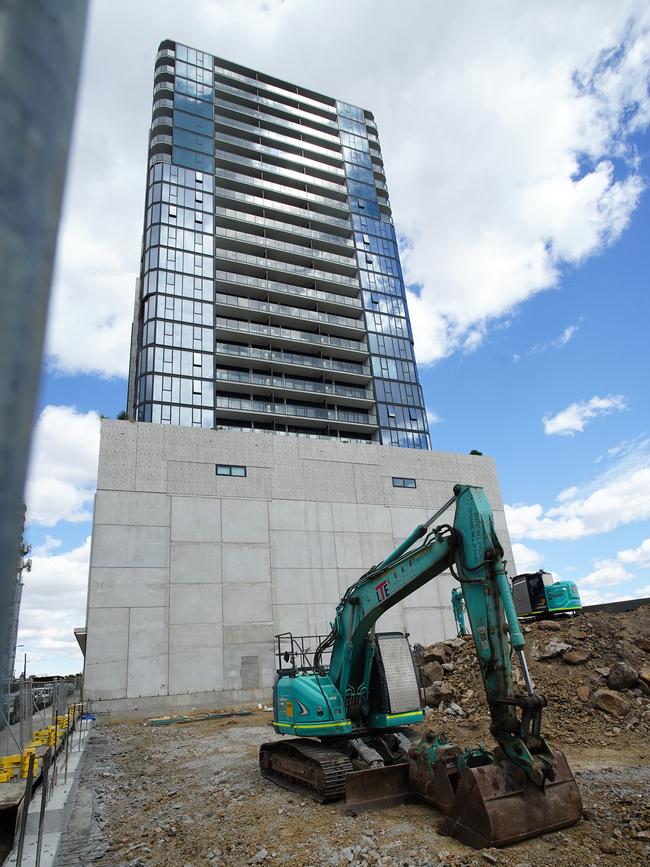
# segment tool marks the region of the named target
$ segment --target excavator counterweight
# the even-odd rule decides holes
[[[299,737],[265,743],[260,750],[261,774],[281,786],[306,793],[322,802],[346,797],[346,810],[351,813],[424,799],[445,815],[440,831],[473,847],[504,846],[577,823],[582,813],[581,796],[563,753],[551,749],[540,731],[545,698],[535,692],[527,667],[522,636],[489,503],[482,488],[456,485],[453,497],[381,562],[370,569],[343,594],[328,636],[296,639],[290,633],[278,637],[278,673],[274,687],[273,724],[276,732]],[[383,613],[447,569],[460,583],[458,603],[465,607],[483,680],[496,748],[462,748],[449,742],[444,734],[430,731],[422,735],[410,727],[423,721],[418,677],[407,637],[401,633],[375,633],[375,623]],[[526,687],[524,694],[515,693],[511,658],[515,657]],[[454,524],[432,525],[455,502]]]

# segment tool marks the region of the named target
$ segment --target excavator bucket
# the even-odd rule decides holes
[[[384,767],[357,771],[347,774],[345,782],[346,803],[345,808],[347,814],[352,815],[369,810],[375,810],[412,802],[416,800],[409,781],[409,761]]]
[[[557,776],[541,788],[532,783],[521,769],[504,759],[478,767],[466,767],[461,770],[454,800],[441,828],[441,832],[475,848],[507,846],[529,838],[565,828],[577,822],[582,815],[582,803],[579,790],[562,752],[553,751]]]

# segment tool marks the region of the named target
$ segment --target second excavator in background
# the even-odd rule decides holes
[[[552,750],[542,734],[542,712],[547,700],[535,691],[527,666],[521,632],[489,503],[482,488],[457,484],[452,498],[383,560],[347,589],[338,605],[330,633],[316,641],[314,637],[277,636],[278,672],[273,693],[273,725],[277,733],[295,736],[267,742],[260,747],[261,774],[283,787],[307,793],[322,802],[345,798],[348,811],[353,812],[422,799],[446,814],[440,831],[474,847],[502,846],[566,827],[579,820],[582,810],[580,793],[562,751]],[[375,623],[382,614],[447,569],[459,581],[484,684],[495,749],[480,745],[464,749],[449,742],[444,733],[417,733],[412,726],[423,721],[418,676],[406,634],[375,632]],[[514,692],[512,657],[516,657],[526,691]],[[434,524],[455,503],[454,523]]]

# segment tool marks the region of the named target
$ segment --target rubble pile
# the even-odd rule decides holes
[[[631,612],[584,612],[576,616],[530,623],[523,626],[528,664],[536,689],[548,698],[549,705],[544,714],[543,731],[558,749],[577,744],[597,747],[611,744],[613,739],[624,736],[626,743],[648,744],[650,735],[650,605]],[[489,718],[473,640],[467,637],[418,648],[416,654],[427,705],[427,726],[446,731],[451,738],[489,741]],[[516,690],[523,690],[523,681],[517,663],[513,658],[513,673]]]

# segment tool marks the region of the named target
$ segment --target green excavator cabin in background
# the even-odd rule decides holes
[[[547,700],[534,691],[523,652],[525,644],[516,613],[489,502],[482,488],[457,484],[452,498],[380,563],[369,570],[346,591],[338,605],[331,631],[313,651],[289,635],[278,636],[279,668],[274,690],[273,723],[276,732],[304,736],[262,744],[259,763],[263,775],[288,788],[306,791],[320,801],[347,796],[348,809],[362,809],[420,798],[433,804],[447,815],[442,831],[475,847],[504,845],[571,825],[581,817],[581,797],[562,752],[551,750],[541,733],[541,714]],[[423,721],[419,689],[408,689],[415,671],[406,636],[399,633],[376,634],[374,628],[379,616],[447,569],[460,583],[483,680],[496,750],[481,746],[463,750],[430,731],[416,744],[414,732],[399,727]],[[526,689],[520,696],[514,693],[511,654],[515,653]],[[455,523],[431,526],[455,502]],[[282,639],[291,643],[282,654]]]

